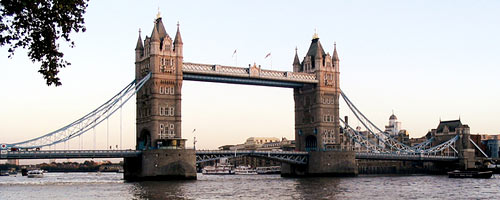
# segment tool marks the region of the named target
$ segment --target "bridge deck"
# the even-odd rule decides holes
[[[404,161],[457,161],[459,157],[449,156],[425,155],[419,155],[403,154],[381,153],[374,153],[356,152],[356,159],[378,160],[395,160],[395,161],[399,160]]]
[[[142,151],[134,150],[44,150],[42,151],[11,151],[0,154],[0,159],[54,159],[77,158],[115,158],[134,157],[140,155]]]
[[[114,158],[135,157],[141,155],[141,151],[137,150],[54,150],[32,151],[11,151],[1,150],[0,159],[54,159],[77,158]],[[308,152],[296,151],[265,151],[243,150],[235,151],[213,150],[197,150],[196,152],[197,162],[203,162],[225,158],[245,156],[253,156],[267,158],[289,163],[302,164],[307,164]],[[356,152],[356,159],[381,160],[420,161],[457,161],[459,157],[449,156],[423,155],[398,154]]]

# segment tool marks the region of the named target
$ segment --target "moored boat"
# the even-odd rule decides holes
[[[491,178],[491,177],[493,173],[492,171],[467,171],[453,170],[455,171],[448,172],[449,179],[450,178]]]
[[[250,166],[238,166],[235,170],[235,174],[240,175],[253,175],[257,174],[257,172],[254,168],[253,170]]]
[[[202,174],[207,175],[231,175],[235,173],[233,169],[232,165],[228,164],[218,164],[215,166],[207,166],[203,168],[202,173]]]
[[[258,174],[280,174],[281,172],[281,166],[270,166],[268,167],[257,167],[256,170]]]
[[[9,176],[9,174],[7,170],[4,170],[0,171],[0,176]]]
[[[27,174],[28,178],[41,178],[45,175],[44,174],[43,170],[29,170]]]

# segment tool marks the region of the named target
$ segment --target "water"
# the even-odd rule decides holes
[[[446,176],[425,175],[403,176],[362,176],[350,178],[283,178],[278,175],[227,175],[223,176],[198,174],[198,181],[139,182],[131,183],[123,181],[123,174],[113,173],[46,173],[44,178],[29,178],[21,176],[0,177],[0,199],[49,199],[53,200],[62,199],[500,199],[500,175],[495,175],[490,179],[450,179]]]

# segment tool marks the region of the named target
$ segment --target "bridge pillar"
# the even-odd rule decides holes
[[[293,164],[283,163],[281,169],[281,175],[285,177],[310,176],[357,176],[358,172],[357,164],[355,158],[355,151],[310,151],[309,156],[308,165],[299,165]]]
[[[460,127],[456,128],[456,131],[459,137],[459,138],[456,143],[457,149],[459,153],[459,168],[464,170],[477,168],[475,164],[476,159],[475,154],[475,149],[473,149],[472,145],[470,142],[470,129],[468,125],[461,125]]]
[[[341,133],[339,110],[339,99],[341,91],[339,85],[339,59],[335,44],[333,55],[326,54],[316,34],[312,40],[310,47],[302,62],[301,63],[296,52],[293,66],[295,72],[301,72],[315,74],[319,82],[314,85],[310,84],[303,87],[294,89],[295,113],[295,130],[296,150],[301,151],[309,151],[309,163],[306,167],[298,166],[289,166],[285,163],[282,170],[284,176],[290,175],[323,176],[350,176],[358,174],[355,156],[349,138],[344,137]]]
[[[142,41],[140,33],[135,50],[136,54],[136,81],[151,73],[151,77],[137,93],[136,98],[136,150],[143,150],[142,156],[135,158],[127,158],[124,163],[125,179],[130,180],[161,180],[174,178],[187,179],[196,179],[196,167],[195,150],[185,149],[185,139],[182,139],[181,130],[181,96],[183,76],[182,70],[183,64],[183,44],[178,24],[175,39],[170,38],[166,31],[160,15],[155,21],[151,36]]]
[[[130,181],[155,180],[167,180],[190,179],[196,179],[196,158],[194,149],[156,149],[152,150],[147,150],[143,151],[142,156],[130,158],[125,158],[124,163],[124,179]]]

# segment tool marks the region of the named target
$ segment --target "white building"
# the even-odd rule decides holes
[[[385,132],[389,133],[392,136],[397,136],[399,133],[401,129],[401,122],[399,122],[397,121],[397,117],[393,114],[392,114],[389,119],[389,125],[386,125],[385,128]]]

